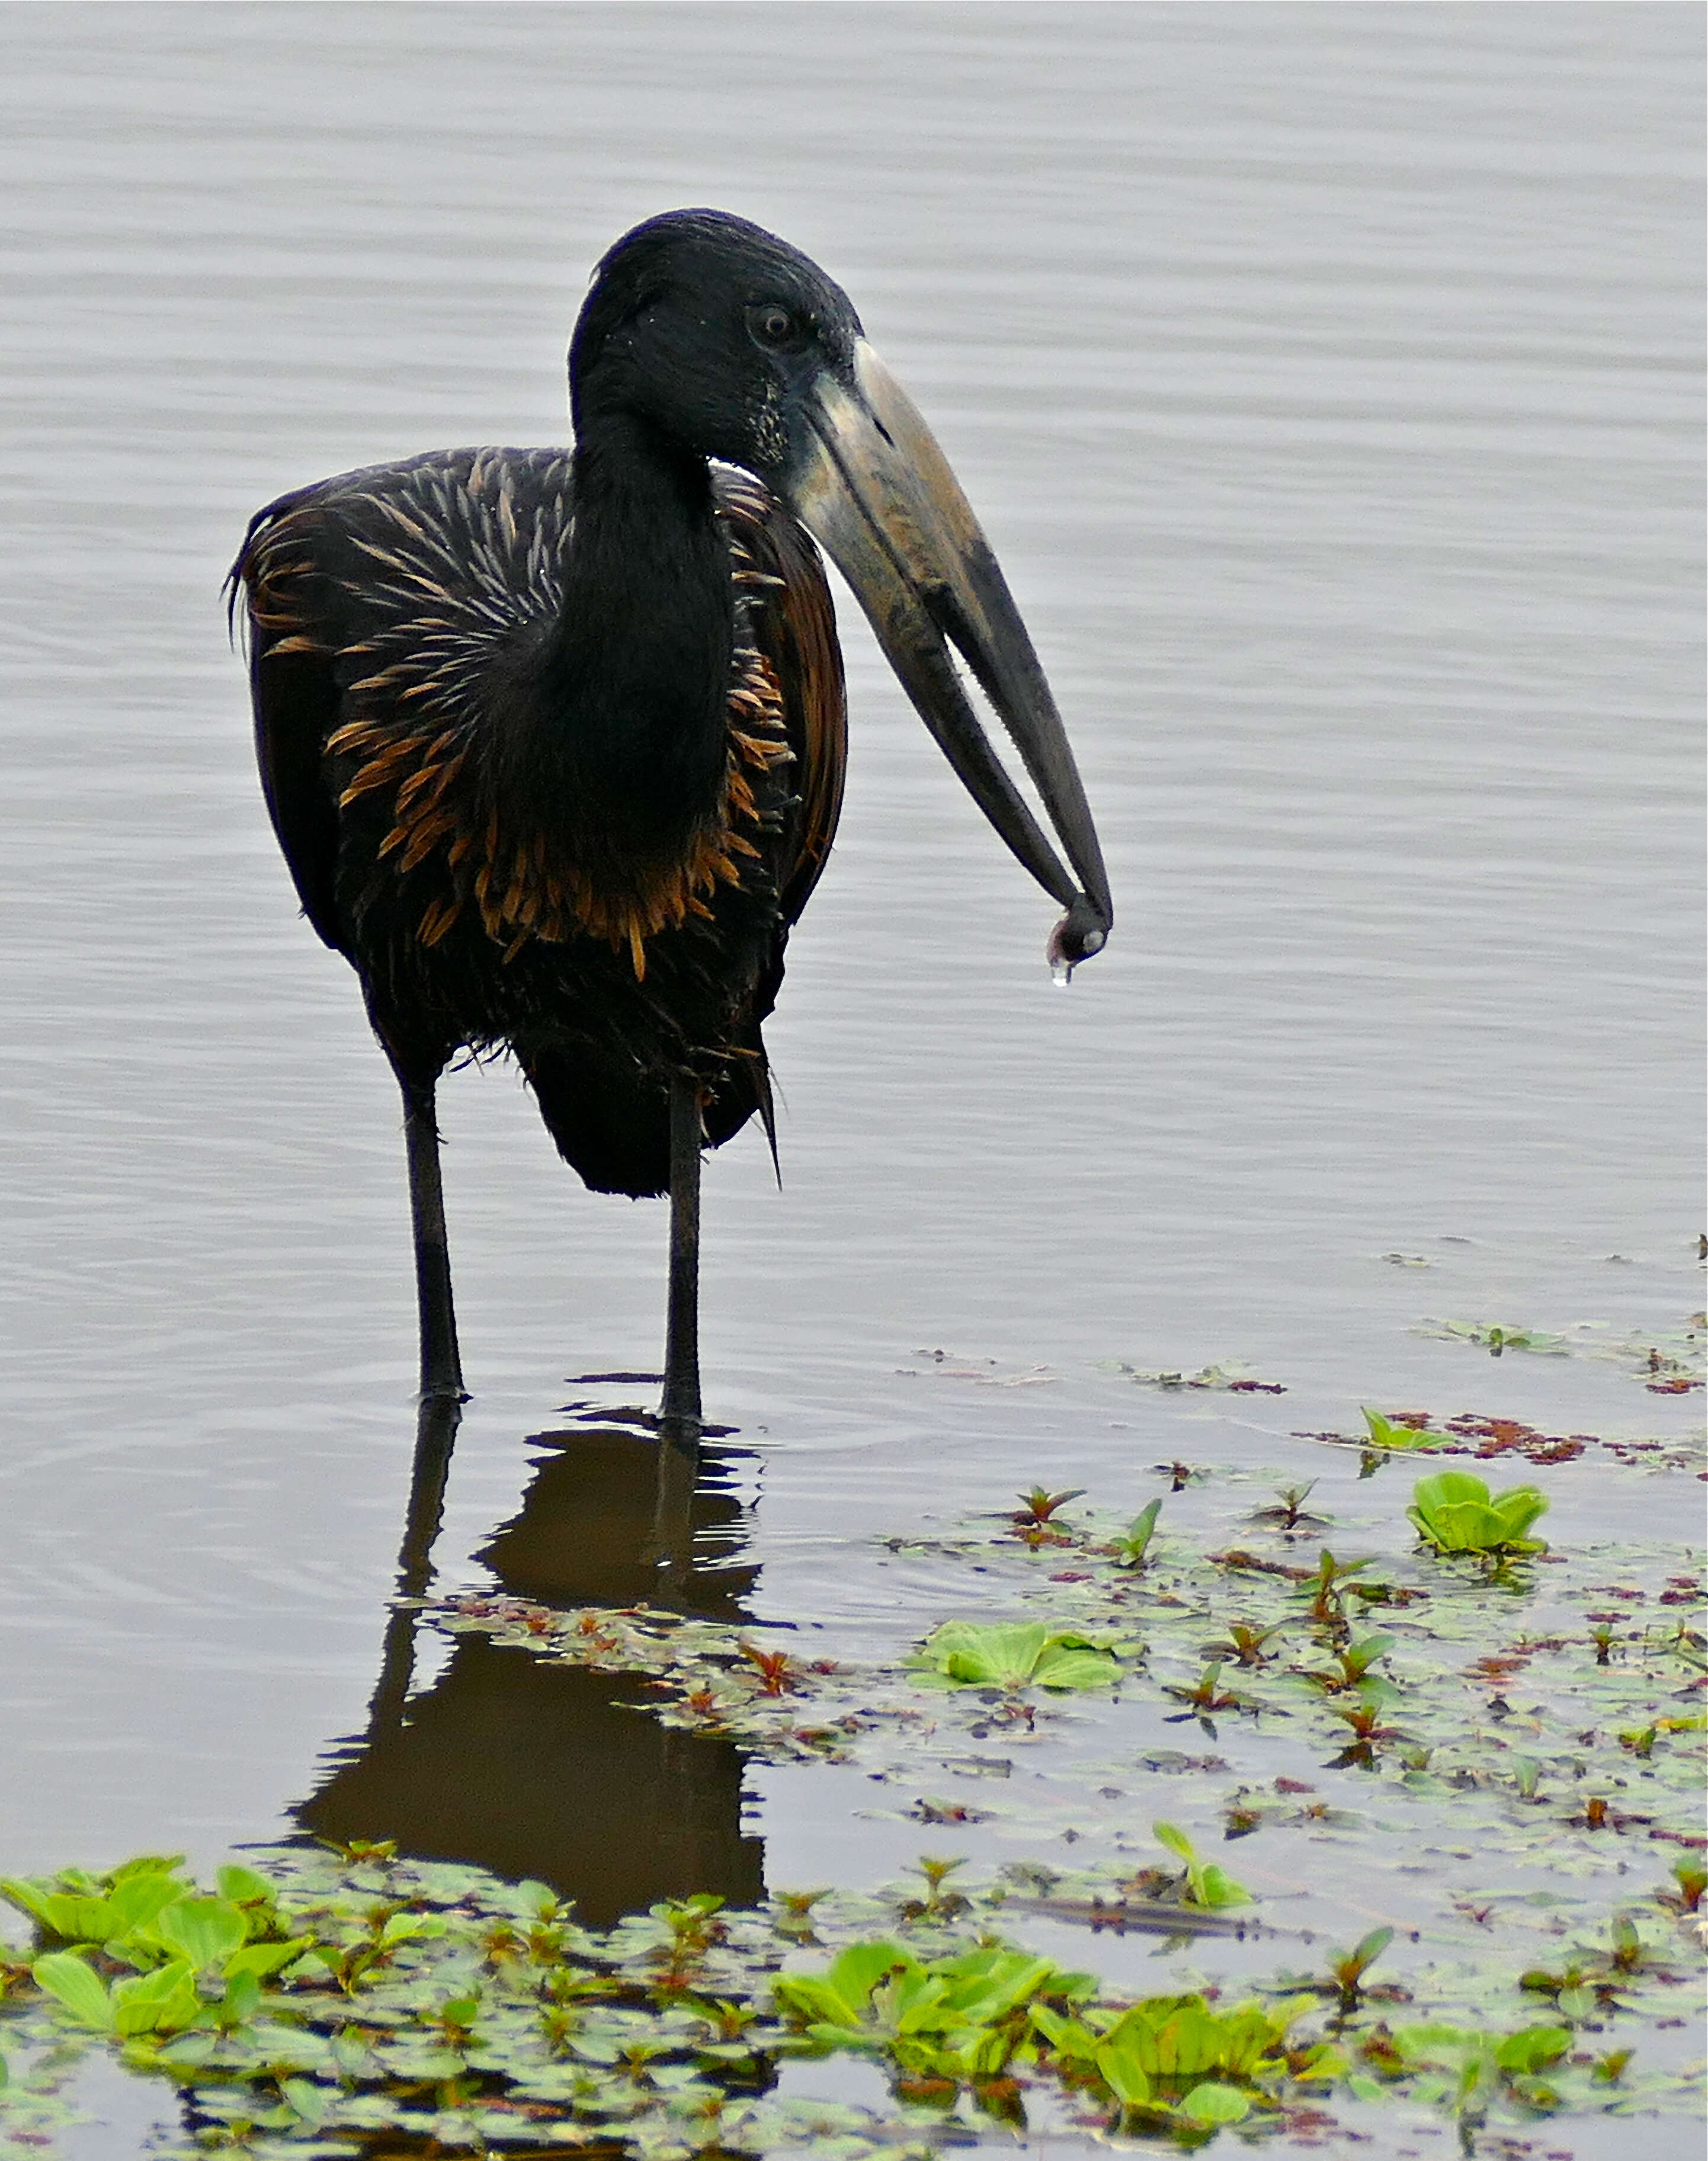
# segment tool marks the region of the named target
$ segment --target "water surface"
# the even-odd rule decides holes
[[[3,807],[6,1455],[0,1513],[7,1866],[23,1870],[178,1843],[203,1859],[279,1828],[367,1720],[409,1472],[414,1312],[396,1100],[346,970],[299,921],[252,777],[242,670],[226,649],[218,585],[253,508],[317,475],[443,443],[561,440],[564,344],[592,260],[638,216],[705,200],[779,229],[837,275],[937,430],[988,529],[1054,683],[1100,819],[1120,914],[1113,945],[1062,997],[1042,961],[1051,911],[992,840],[911,716],[845,597],[855,732],[846,817],[770,1034],[784,1109],[783,1192],[751,1133],[708,1166],[705,1349],[709,1405],[741,1433],[752,1599],[857,1651],[919,1632],[931,1590],[877,1565],[872,1534],[1002,1501],[1035,1476],[1122,1502],[1159,1459],[1296,1463],[1293,1430],[1349,1426],[1367,1399],[1516,1415],[1562,1431],[1678,1433],[1695,1414],[1606,1362],[1488,1358],[1410,1331],[1425,1316],[1673,1330],[1701,1299],[1695,1263],[1700,667],[1700,15],[1687,7],[8,8],[4,25]],[[449,1580],[482,1580],[564,1403],[631,1400],[567,1377],[655,1365],[662,1329],[662,1211],[582,1193],[506,1069],[461,1075],[443,1091],[451,1232],[471,1386],[437,1559]],[[884,1873],[917,1841],[748,1778],[746,1829],[772,1882]],[[1109,1358],[1173,1369],[1242,1358],[1286,1397],[1156,1397],[1099,1368]],[[940,1347],[1043,1386],[981,1388],[913,1356]],[[1634,1521],[1679,1508],[1653,1484],[1620,1504]],[[1603,1506],[1591,1480],[1560,1475],[1561,1507]]]

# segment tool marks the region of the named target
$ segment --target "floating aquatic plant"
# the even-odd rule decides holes
[[[1153,1498],[1132,1521],[1125,1532],[1112,1540],[1112,1551],[1118,1566],[1137,1571],[1144,1566],[1155,1531],[1162,1502],[1160,1497]]]
[[[1203,1861],[1188,1837],[1173,1824],[1158,1820],[1151,1825],[1154,1837],[1185,1863],[1185,1897],[1190,1903],[1211,1910],[1251,1904],[1251,1894],[1216,1864]]]
[[[1546,1497],[1534,1487],[1518,1487],[1492,1496],[1485,1482],[1471,1473],[1449,1471],[1422,1479],[1414,1486],[1413,1502],[1406,1513],[1423,1539],[1440,1554],[1519,1554],[1546,1551],[1545,1541],[1528,1539],[1526,1533],[1549,1506]]]
[[[1391,1418],[1367,1405],[1361,1408],[1368,1431],[1369,1445],[1383,1450],[1409,1450],[1451,1445],[1450,1436],[1429,1430],[1426,1418],[1418,1424],[1405,1417]]]
[[[1028,2014],[1034,2007],[1050,2002],[1064,2005],[1096,1994],[1098,1984],[1091,1975],[1063,1972],[1049,1959],[1017,1950],[984,1948],[925,1962],[893,1940],[851,1945],[822,1976],[782,1975],[772,1984],[774,1999],[785,2015],[801,2027],[805,2041],[822,2050],[851,2049],[887,2055],[902,2070],[956,2080],[994,2077],[1029,2033]]]
[[[941,1624],[907,1662],[918,1685],[993,1688],[1012,1692],[1035,1685],[1054,1690],[1077,1690],[1112,1686],[1121,1676],[1122,1661],[1107,1643],[1070,1630],[1054,1629],[1046,1622],[987,1624],[956,1621]]]
[[[866,1894],[802,1893],[744,1914],[707,1898],[664,1901],[603,1935],[585,1931],[552,1889],[409,1863],[379,1838],[331,1854],[261,1855],[198,1886],[172,1856],[8,1885],[38,1940],[6,1968],[0,2039],[14,2074],[0,2128],[37,2125],[67,2050],[104,2049],[179,2084],[201,2132],[260,2155],[487,2149],[592,2143],[659,2161],[695,2151],[868,2153],[896,2138],[898,2111],[955,2109],[1201,2143],[1220,2121],[1266,2124],[1347,2090],[1430,2101],[1461,2121],[1689,2104],[1645,2024],[1678,2009],[1708,1875],[1696,1814],[1701,1755],[1700,1577],[1679,1548],[1575,1549],[1503,1580],[1398,1554],[1299,1565],[1280,1512],[1261,1513],[1237,1554],[1154,1540],[1159,1506],[1073,1512],[1039,1488],[1053,1535],[1034,1547],[988,1517],[893,1544],[961,1576],[973,1612],[1000,1597],[1024,1618],[961,1638],[962,1676],[940,1630],[906,1666],[811,1659],[804,1638],[635,1607],[570,1612],[465,1592],[422,1623],[483,1633],[544,1662],[643,1676],[653,1686],[634,1715],[712,1732],[768,1761],[835,1754],[881,1775],[898,1820],[995,1824],[1003,1839],[1049,1838],[1052,1867],[992,1882],[949,1860],[921,1862],[925,1882]],[[1284,1974],[1253,1989],[1312,1993],[1345,2053],[1289,2029],[1255,2076],[1227,2062],[1153,2075],[1135,2007],[1038,1988],[1004,1999],[1035,1953],[1001,1936],[1028,1907],[1062,1924],[1213,1940],[1246,1924],[1237,1887],[1192,1841],[1260,1831],[1265,1882],[1289,1877],[1332,1907],[1340,1862],[1315,1866],[1300,1842],[1327,1841],[1367,1882],[1446,1829],[1464,1850],[1437,1862],[1431,1934],[1409,1950],[1378,1928],[1305,1980]],[[892,2076],[889,2117],[768,2095],[780,2057],[815,2044],[771,1988],[785,1963],[832,1964],[851,1941],[898,1946],[954,2018],[897,2047],[848,2039]],[[1198,1717],[1232,1679],[1242,1716],[1210,1754],[1156,1746],[1157,1711]],[[1119,1679],[1122,1710],[1033,1726],[1031,1692]],[[1146,1864],[1133,1797],[1154,1778],[1178,1779],[1164,1868]],[[921,1685],[994,1695],[967,1720],[919,1696]],[[875,2030],[907,1992],[892,1972],[852,2019]],[[1324,1758],[1360,1772],[1368,1810],[1335,1778],[1310,1782]],[[1477,1447],[1506,1445],[1497,1420],[1450,1420]],[[1252,1737],[1292,1746],[1284,1776],[1251,1754]],[[1592,2039],[1610,2016],[1627,2023],[1614,2049]],[[1575,2034],[1565,2056],[1525,2033]],[[975,2017],[982,1970],[992,2015]]]

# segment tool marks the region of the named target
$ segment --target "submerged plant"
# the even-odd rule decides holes
[[[1346,1562],[1339,1562],[1325,1547],[1319,1555],[1317,1569],[1304,1585],[1309,1597],[1310,1618],[1318,1624],[1344,1628],[1344,1592],[1351,1585],[1351,1580],[1372,1565],[1371,1556]]]
[[[1547,1356],[1565,1356],[1571,1347],[1565,1338],[1557,1334],[1526,1327],[1445,1320],[1424,1324],[1418,1332],[1480,1345],[1487,1348],[1492,1356],[1498,1358],[1508,1350],[1519,1350]]]
[[[1327,1669],[1297,1669],[1302,1677],[1330,1695],[1360,1690],[1368,1691],[1381,1685],[1370,1674],[1369,1669],[1391,1649],[1393,1638],[1378,1633],[1357,1641],[1346,1641],[1334,1648],[1334,1665]]]
[[[1221,1664],[1217,1659],[1206,1664],[1197,1682],[1190,1688],[1176,1685],[1167,1685],[1165,1692],[1187,1705],[1200,1719],[1206,1719],[1211,1713],[1241,1708],[1242,1701],[1237,1694],[1222,1689],[1220,1684]]]
[[[1054,1520],[1058,1510],[1070,1502],[1082,1497],[1085,1489],[1065,1489],[1053,1492],[1041,1486],[1035,1486],[1018,1496],[1023,1507],[1012,1517],[1014,1535],[1034,1550],[1044,1545],[1065,1545],[1073,1543],[1073,1534]]]
[[[1495,1555],[1532,1554],[1546,1550],[1545,1542],[1526,1536],[1531,1526],[1549,1507],[1547,1497],[1534,1487],[1518,1487],[1492,1496],[1484,1481],[1467,1472],[1448,1471],[1418,1481],[1407,1513],[1423,1539],[1441,1554],[1464,1553]]]
[[[938,1923],[952,1920],[967,1910],[969,1902],[964,1892],[948,1884],[949,1877],[965,1865],[965,1857],[941,1858],[922,1856],[915,1865],[927,1888],[924,1898],[910,1898],[902,1902],[900,1910],[905,1920]]]
[[[1314,1479],[1277,1489],[1277,1503],[1255,1512],[1254,1520],[1275,1523],[1284,1533],[1295,1532],[1301,1523],[1318,1523],[1325,1519],[1305,1513],[1304,1505],[1318,1481]]]
[[[1247,1623],[1231,1622],[1226,1640],[1206,1647],[1206,1655],[1221,1661],[1231,1656],[1243,1668],[1256,1669],[1272,1663],[1277,1653],[1266,1652],[1264,1648],[1283,1627],[1279,1622],[1263,1628]]]
[[[1060,1508],[1070,1501],[1083,1497],[1086,1489],[1066,1489],[1054,1492],[1041,1486],[1035,1486],[1017,1497],[1022,1502],[1022,1510],[1013,1519],[1017,1524],[1025,1527],[1039,1527],[1049,1523]]]
[[[744,1640],[737,1642],[737,1649],[758,1672],[763,1693],[768,1696],[780,1696],[797,1687],[799,1684],[790,1656],[786,1651],[768,1651]]]

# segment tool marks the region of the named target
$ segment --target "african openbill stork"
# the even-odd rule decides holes
[[[569,352],[574,449],[438,451],[343,475],[279,498],[252,521],[232,576],[246,594],[258,752],[267,805],[306,915],[324,941],[350,960],[403,1094],[417,1268],[423,1401],[462,1398],[440,1173],[435,1084],[459,1048],[513,1049],[560,1152],[593,1190],[673,1198],[664,1424],[698,1431],[697,1273],[699,1156],[771,1107],[761,1028],[779,989],[785,941],[822,868],[839,814],[846,752],[842,672],[816,539],[847,576],[903,685],[971,794],[1021,862],[1067,909],[1050,948],[1068,967],[1103,945],[1112,914],[1098,841],[1067,740],[1025,629],[978,525],[930,430],[869,346],[844,292],[799,252],[742,219],[695,209],[654,217],[620,239],[597,267]],[[949,647],[956,648],[1017,744],[1072,867],[1065,868],[994,753],[964,690]]]

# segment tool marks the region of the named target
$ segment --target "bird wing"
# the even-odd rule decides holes
[[[556,563],[569,520],[569,456],[560,450],[447,450],[344,474],[279,498],[253,519],[228,581],[233,611],[241,589],[246,602],[258,760],[267,805],[305,914],[325,943],[354,956],[338,888],[346,807],[327,748],[366,690],[389,683],[392,706],[408,712],[409,699],[427,699],[424,711],[470,718],[483,675],[505,647],[550,623],[560,602]]]
[[[716,478],[720,506],[734,538],[761,580],[764,604],[752,612],[753,638],[775,674],[782,696],[784,721],[796,760],[795,778],[799,805],[792,838],[777,878],[784,925],[797,921],[824,868],[840,817],[846,764],[846,725],[843,668],[836,637],[834,606],[817,549],[807,533],[765,487],[742,472],[719,467]]]
[[[253,518],[227,581],[228,610],[235,618],[240,591],[243,596],[258,763],[268,813],[305,913],[323,941],[337,950],[344,948],[335,898],[339,839],[337,812],[323,771],[324,744],[338,723],[341,695],[332,643],[321,633],[321,575],[305,536],[305,513],[320,489],[308,488],[276,500]]]

